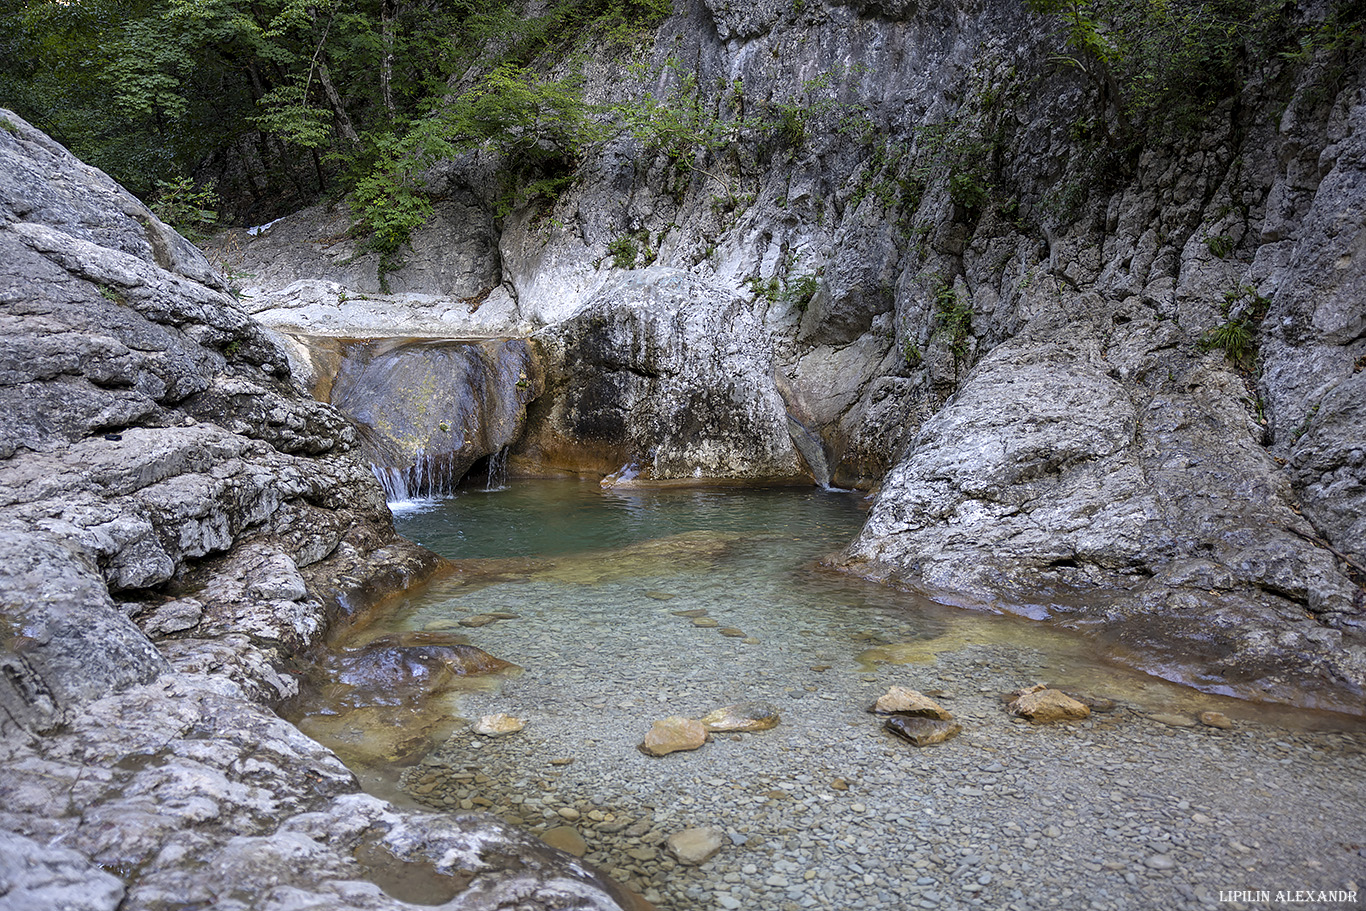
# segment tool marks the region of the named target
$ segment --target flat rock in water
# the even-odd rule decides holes
[[[708,613],[708,609],[689,609],[691,610],[671,611],[672,615],[688,618],[694,618],[705,617]]]
[[[700,865],[715,855],[721,849],[723,833],[720,829],[707,827],[705,828],[690,828],[675,833],[667,838],[666,847],[682,865]]]
[[[767,730],[777,726],[780,720],[778,710],[772,704],[760,702],[748,702],[727,706],[710,712],[701,719],[701,723],[709,732],[749,732]]]
[[[714,619],[707,617],[700,617],[692,620],[694,627],[705,628],[714,628],[719,626],[719,622]]]
[[[888,730],[919,747],[942,743],[962,732],[960,723],[934,718],[899,714],[891,716],[886,720],[884,727]]]
[[[573,826],[565,825],[555,827],[547,830],[540,835],[541,840],[552,847],[581,858],[587,851],[587,844],[582,835]]]
[[[1057,690],[1043,688],[1020,696],[1008,705],[1010,712],[1036,723],[1056,723],[1083,720],[1090,717],[1090,711],[1085,705]]]
[[[675,594],[661,591],[649,591],[645,593],[646,597],[660,601],[666,601],[671,600],[677,596]]]
[[[488,737],[497,737],[517,732],[525,728],[525,721],[502,712],[495,714],[482,716],[472,729],[477,734]]]
[[[1194,727],[1196,723],[1194,719],[1187,715],[1174,713],[1155,713],[1148,715],[1148,718],[1165,725],[1177,727]]]
[[[476,628],[486,626],[498,621],[500,617],[490,614],[477,614],[462,618],[458,621],[461,626],[471,628]]]
[[[870,712],[878,714],[896,714],[934,718],[950,722],[954,716],[928,697],[918,691],[897,685],[893,685],[869,708]]]
[[[1199,717],[1200,723],[1206,726],[1218,728],[1219,729],[1228,730],[1234,727],[1232,720],[1222,713],[1215,711],[1207,711],[1201,713]]]
[[[696,750],[704,744],[708,736],[707,730],[700,721],[679,716],[671,716],[655,722],[645,737],[639,748],[648,755],[659,757],[674,752]]]
[[[733,638],[745,638],[747,633],[737,628],[727,627],[725,628],[720,628],[718,631],[721,635]]]

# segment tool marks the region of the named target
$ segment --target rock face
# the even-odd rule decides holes
[[[878,504],[846,563],[850,570],[970,605],[1009,610],[1103,634],[1134,664],[1208,688],[1359,712],[1366,689],[1366,518],[1366,320],[1360,210],[1366,189],[1366,75],[1325,48],[1298,64],[1268,53],[1267,66],[1187,129],[1161,124],[1131,159],[1077,133],[1108,115],[1083,77],[1053,64],[1063,44],[1055,23],[1020,4],[866,2],[740,5],[709,0],[688,4],[660,28],[647,77],[605,49],[584,75],[591,101],[654,99],[704,111],[735,140],[721,155],[696,145],[682,159],[625,135],[602,146],[548,213],[531,204],[500,220],[469,216],[453,236],[448,218],[418,235],[408,269],[457,279],[353,301],[341,286],[257,289],[248,306],[277,325],[390,325],[537,334],[546,347],[548,385],[514,461],[525,471],[574,471],[634,478],[812,479],[881,489]],[[455,161],[432,171],[433,196],[467,207],[487,173]],[[243,246],[244,269],[272,276],[273,240]],[[296,282],[353,282],[333,266],[277,273]],[[299,221],[316,261],[331,229],[313,212]],[[680,60],[694,70],[696,99],[669,94]],[[1212,348],[1214,329],[1245,333],[1246,351]],[[1296,7],[1307,30],[1324,8]],[[456,237],[462,253],[440,250],[441,237]],[[477,310],[464,297],[492,288]]]
[[[281,661],[319,640],[333,618],[438,567],[435,557],[395,537],[382,492],[357,452],[353,428],[339,413],[299,394],[290,384],[286,355],[270,335],[236,308],[222,281],[200,254],[125,192],[13,115],[0,113],[0,518],[0,880],[15,907],[158,909],[196,905],[247,908],[308,904],[340,908],[406,908],[390,886],[389,868],[429,870],[455,886],[469,908],[510,907],[523,900],[565,907],[618,908],[611,886],[527,836],[486,817],[437,816],[401,811],[359,793],[358,783],[337,758],[265,708],[298,689]]]
[[[775,382],[771,342],[752,306],[734,292],[684,272],[655,267],[612,277],[575,315],[537,334],[547,355],[548,407],[533,408],[530,432],[518,455],[544,468],[618,473],[628,479],[738,478],[764,480],[800,477],[803,468],[788,429],[788,414]]]

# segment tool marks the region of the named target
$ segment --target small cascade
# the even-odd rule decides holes
[[[830,469],[828,465],[824,442],[816,433],[788,413],[787,418],[788,431],[793,443],[811,471],[814,479],[819,486],[827,490],[832,490]]]
[[[505,490],[507,486],[507,467],[508,447],[503,447],[488,458],[485,491],[490,492]]]
[[[424,452],[419,452],[410,466],[404,467],[371,463],[371,469],[385,491],[386,499],[390,504],[429,499],[451,492],[461,478],[453,476],[450,460]]]
[[[355,421],[362,446],[391,504],[452,494],[472,466],[481,459],[487,459],[489,491],[506,487],[508,449],[521,436],[527,404],[540,392],[540,378],[530,345],[523,339],[374,339],[341,342],[337,347],[337,371],[330,384],[330,402]]]

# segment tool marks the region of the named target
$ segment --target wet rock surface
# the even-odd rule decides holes
[[[113,183],[5,111],[0,134],[0,583],[0,905],[20,909],[285,908],[303,904],[372,909],[407,907],[394,881],[427,879],[463,907],[493,909],[536,903],[615,910],[626,900],[598,875],[526,835],[485,817],[412,812],[365,795],[341,760],[266,708],[299,690],[286,659],[320,640],[331,623],[439,567],[439,558],[395,536],[380,486],[356,452],[354,430],[344,417],[293,389],[283,348],[237,307],[204,257]]]
[[[748,301],[723,285],[681,270],[654,267],[608,278],[577,313],[536,334],[546,354],[547,407],[533,407],[527,438],[517,456],[542,468],[613,473],[615,482],[705,478],[777,480],[801,478],[804,470],[788,429],[786,407],[773,378],[773,343],[760,315]]]
[[[338,366],[330,377],[330,402],[360,425],[363,451],[376,469],[393,501],[452,493],[475,461],[498,454],[520,438],[528,404],[540,393],[540,371],[529,343],[523,339],[494,339],[478,341],[430,340],[376,340],[342,343],[337,354]]]

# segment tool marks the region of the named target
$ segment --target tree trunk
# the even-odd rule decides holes
[[[325,62],[319,61],[317,68],[318,77],[336,119],[338,130],[344,139],[354,144],[359,144],[360,140],[349,117],[346,112],[340,95],[331,79],[329,71]]]
[[[395,111],[392,93],[392,84],[395,53],[395,21],[398,11],[398,0],[381,0],[382,54],[380,73],[380,83],[382,102],[389,119],[393,118]]]

